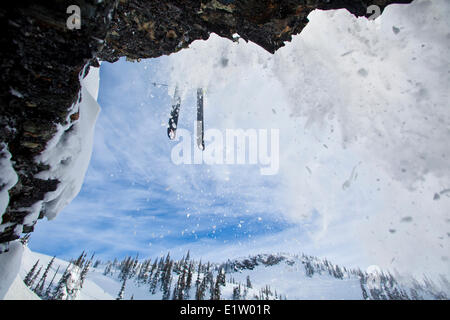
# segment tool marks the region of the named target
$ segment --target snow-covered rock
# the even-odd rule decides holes
[[[81,92],[81,101],[73,107],[73,111],[69,117],[75,116],[80,118],[75,124],[70,122],[64,126],[59,126],[58,131],[54,137],[49,143],[46,150],[42,154],[38,156],[36,160],[50,166],[48,171],[41,172],[35,177],[43,180],[50,179],[56,179],[60,181],[59,185],[55,191],[47,194],[43,203],[45,215],[48,219],[53,219],[80,191],[89,163],[91,157],[95,124],[100,111],[100,107],[96,100],[98,95],[99,79],[99,69],[91,68],[90,72],[85,78],[81,80],[82,87]],[[38,216],[27,218],[33,220]]]
[[[22,209],[31,212],[24,219],[23,224],[16,225],[14,231],[19,236],[22,232],[23,225],[30,226],[35,224],[41,211],[45,210],[47,218],[52,219],[79,193],[91,156],[95,123],[100,110],[97,100],[99,81],[99,70],[93,68],[81,82],[80,100],[73,106],[73,111],[69,117],[77,114],[78,120],[74,122],[70,121],[64,126],[59,126],[58,132],[49,143],[46,150],[36,158],[36,162],[41,162],[50,166],[50,170],[39,173],[36,177],[44,180],[57,178],[60,182],[56,190],[46,195],[44,201],[38,201],[32,207]],[[8,289],[14,282],[21,263],[22,249],[21,242],[16,242],[0,244],[0,252],[8,251],[0,255],[0,299],[4,296]],[[7,207],[9,200],[8,190],[16,184],[18,178],[10,160],[11,156],[5,145],[2,145],[0,157],[0,170],[2,174],[0,178],[0,212],[4,212]],[[0,225],[0,232],[13,224],[8,222]],[[17,295],[10,293],[10,298]]]

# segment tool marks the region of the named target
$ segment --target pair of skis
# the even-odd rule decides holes
[[[197,92],[197,119],[196,123],[197,129],[197,135],[196,139],[198,148],[203,151],[205,149],[204,138],[204,115],[203,110],[204,106],[203,101],[203,89],[198,87]],[[176,87],[173,99],[171,112],[168,124],[168,128],[167,131],[169,139],[174,140],[176,137],[176,132],[178,121],[179,113],[181,105],[181,99],[179,93],[178,87]]]

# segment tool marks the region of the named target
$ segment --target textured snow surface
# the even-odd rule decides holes
[[[264,288],[265,285],[269,285],[272,291],[276,290],[278,294],[281,294],[290,300],[340,300],[344,299],[349,300],[358,300],[362,299],[362,295],[359,280],[357,277],[351,278],[338,279],[325,275],[320,275],[316,274],[311,277],[306,276],[304,267],[299,260],[294,260],[294,264],[289,266],[285,261],[273,266],[267,266],[261,265],[257,266],[252,270],[245,270],[241,272],[232,274],[233,278],[238,282],[245,283],[249,275],[253,288]],[[224,295],[231,299],[233,286],[228,285],[223,291]]]
[[[9,289],[15,280],[22,265],[22,261],[23,247],[20,241],[14,241],[9,244],[9,250],[0,254],[0,300],[4,299]]]
[[[7,207],[9,202],[9,192],[8,194],[9,189],[13,187],[17,182],[18,178],[16,173],[12,166],[11,160],[11,154],[7,151],[7,147],[3,144],[4,145],[0,145],[0,173],[1,171],[0,180],[0,212],[3,213]],[[6,223],[0,226],[0,232],[5,228],[9,226],[9,223]],[[0,247],[0,252],[3,251]],[[0,246],[4,246],[2,243]]]
[[[70,203],[80,190],[88,167],[92,152],[94,129],[96,121],[100,108],[96,100],[98,94],[99,78],[99,73],[98,68],[91,68],[88,76],[81,81],[81,102],[74,106],[72,114],[79,112],[79,120],[72,125],[61,126],[55,136],[49,143],[46,149],[36,160],[50,165],[50,170],[38,174],[36,178],[45,179],[57,179],[61,182],[58,186],[57,190],[46,195],[45,211],[47,219],[53,219],[66,205]]]
[[[19,275],[17,275],[6,294],[3,298],[3,300],[41,300],[37,295],[26,286],[22,279]]]
[[[9,197],[8,190],[13,186],[14,186],[17,181],[17,175],[14,170],[11,163],[10,158],[11,160],[11,155],[6,149],[6,145],[1,145],[0,148],[0,164],[0,170],[1,174],[0,179],[0,212],[4,212],[9,202]]]

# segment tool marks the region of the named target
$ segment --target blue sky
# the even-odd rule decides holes
[[[30,248],[37,251],[66,258],[70,258],[83,250],[95,253],[106,258],[119,257],[129,254],[156,255],[175,250],[174,254],[181,254],[191,247],[198,247],[197,254],[202,255],[213,247],[227,245],[238,246],[260,237],[279,233],[293,227],[280,212],[283,208],[270,205],[270,194],[279,182],[277,176],[257,177],[261,183],[257,186],[238,177],[243,173],[251,171],[254,176],[259,176],[258,166],[227,166],[229,178],[225,181],[212,174],[208,165],[174,165],[170,157],[172,148],[177,142],[167,139],[166,126],[171,106],[171,99],[165,86],[154,86],[151,82],[166,83],[167,79],[157,77],[163,58],[136,63],[127,62],[123,59],[114,64],[103,63],[100,72],[100,85],[98,101],[102,108],[96,127],[94,146],[91,160],[81,192],[69,206],[54,220],[41,222],[32,237]],[[192,132],[195,113],[195,101],[187,99],[182,104],[179,126]],[[246,255],[246,249],[237,251],[236,255]]]

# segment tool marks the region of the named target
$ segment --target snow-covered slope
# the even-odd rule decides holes
[[[327,271],[318,269],[314,274],[308,275],[306,266],[306,257],[290,256],[284,256],[282,255],[277,257],[280,261],[274,264],[265,264],[268,256],[260,256],[261,259],[254,259],[260,262],[251,269],[242,268],[230,273],[230,277],[236,282],[246,283],[247,276],[251,279],[252,286],[256,288],[262,288],[268,286],[284,296],[288,299],[331,299],[335,300],[346,299],[361,299],[363,298],[358,275],[347,274],[341,279],[336,277]],[[242,261],[251,262],[250,258]]]
[[[79,284],[80,272],[71,272],[70,286],[74,294],[64,296],[63,299],[95,300],[126,299],[154,300],[167,299],[198,299],[200,289],[202,299],[209,300],[212,296],[227,300],[236,299],[248,300],[259,299],[326,299],[330,300],[385,299],[447,299],[446,294],[433,283],[427,280],[421,283],[409,280],[401,283],[392,274],[382,273],[368,273],[335,265],[327,260],[305,255],[263,254],[221,263],[200,262],[193,260],[187,256],[177,261],[168,256],[144,260],[128,257],[121,261],[105,262],[96,261],[89,269],[85,280]],[[56,299],[55,292],[66,270],[77,264],[75,259],[71,263],[55,258],[43,286],[46,289],[51,281],[51,293],[45,299]],[[43,270],[51,262],[52,257],[33,252],[25,248],[19,275],[26,280],[33,268]],[[38,299],[36,295],[24,285],[22,280],[16,279],[4,299]],[[34,292],[39,285],[43,272],[34,273],[34,282],[30,287]],[[87,260],[86,265],[94,262]]]
[[[22,279],[19,275],[17,275],[12,284],[10,288],[7,292],[3,298],[3,300],[42,300],[31,290],[25,285]]]
[[[23,248],[20,242],[13,242],[9,247],[8,251],[1,254],[0,257],[0,299],[4,299],[5,296],[10,289],[11,286],[17,276],[17,271],[22,265]]]

